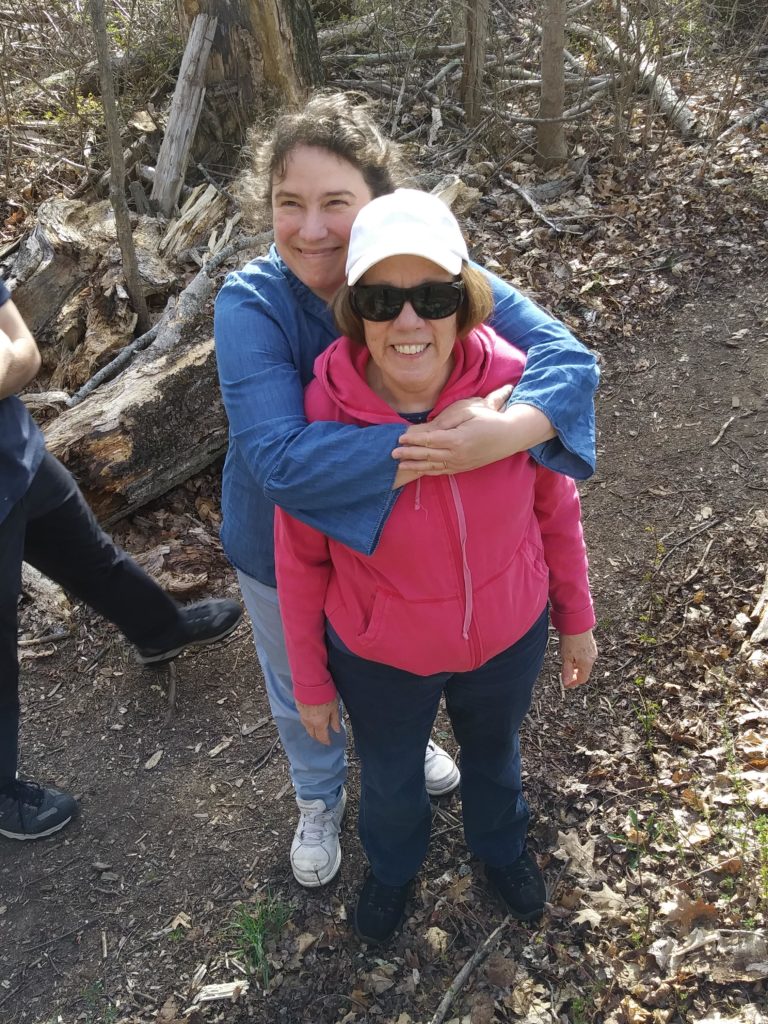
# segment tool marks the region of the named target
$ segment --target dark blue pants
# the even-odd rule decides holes
[[[374,875],[386,885],[403,885],[416,875],[426,855],[431,823],[431,808],[424,781],[424,755],[442,693],[460,750],[461,786],[465,839],[471,851],[490,866],[507,866],[519,857],[525,845],[529,813],[522,792],[518,731],[530,705],[533,688],[543,661],[548,631],[547,610],[518,642],[474,671],[424,677],[366,660],[329,645],[329,668],[348,714],[361,764],[359,834]]]
[[[0,525],[0,784],[16,776],[18,757],[19,699],[18,632],[17,606],[20,593],[22,560],[30,564],[114,623],[130,642],[142,646],[161,646],[166,636],[171,638],[181,622],[178,605],[100,528],[69,471],[47,452],[28,490]]]

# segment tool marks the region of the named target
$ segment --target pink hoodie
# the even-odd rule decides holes
[[[402,489],[373,556],[364,556],[276,509],[275,534],[279,599],[296,699],[305,704],[323,704],[337,695],[328,670],[325,643],[326,617],[344,644],[357,655],[420,675],[473,670],[510,646],[527,632],[550,600],[552,623],[562,634],[580,634],[594,625],[578,494],[573,480],[538,466],[527,454],[520,454],[456,476],[424,477]],[[306,418],[364,425],[397,422],[403,419],[368,387],[365,376],[369,350],[342,336],[318,357],[305,398]],[[455,366],[430,419],[458,399],[485,395],[506,383],[517,383],[524,367],[524,355],[504,342],[488,326],[481,326],[454,347]]]

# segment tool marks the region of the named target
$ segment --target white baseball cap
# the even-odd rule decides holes
[[[360,210],[352,226],[346,264],[347,284],[352,286],[375,264],[389,257],[399,255],[415,255],[431,261],[453,275],[459,275],[463,262],[469,259],[467,247],[457,221],[446,204],[435,195],[412,189],[398,189],[392,193],[375,198]]]

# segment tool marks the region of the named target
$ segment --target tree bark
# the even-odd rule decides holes
[[[227,443],[227,424],[219,395],[213,341],[208,339],[183,344],[153,360],[130,367],[115,380],[101,388],[80,405],[63,412],[45,431],[47,447],[72,471],[100,522],[107,526],[188,479],[225,451]]]
[[[119,123],[119,117],[112,74],[103,0],[90,0],[90,11],[100,70],[102,100],[104,111],[110,158],[110,200],[114,211],[116,230],[122,256],[126,288],[137,316],[137,325],[142,333],[149,327],[149,316],[146,301],[140,280],[125,192],[125,168]]]
[[[177,0],[182,25],[188,30],[195,16],[202,13],[218,18],[218,26],[206,75],[207,96],[195,152],[200,157],[207,149],[207,158],[216,155],[220,163],[234,163],[244,142],[246,130],[257,115],[273,105],[298,104],[312,88],[322,84],[323,74],[317,38],[308,0],[230,0],[226,4],[218,0]]]
[[[462,102],[466,115],[467,123],[471,126],[479,121],[481,114],[483,79],[488,28],[490,0],[468,0],[466,12],[465,52],[461,91]]]
[[[565,0],[542,0],[541,9],[542,38],[541,45],[541,94],[539,116],[546,119],[562,118],[564,109],[565,93],[564,58],[566,7]],[[568,155],[563,121],[551,121],[537,124],[537,158],[539,163],[546,168],[566,162]]]

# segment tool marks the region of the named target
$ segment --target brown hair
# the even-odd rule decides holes
[[[459,276],[464,285],[464,294],[457,312],[457,334],[459,338],[464,338],[476,327],[489,318],[493,310],[493,297],[491,287],[485,275],[479,270],[464,262]],[[337,327],[342,334],[361,344],[365,344],[364,322],[351,303],[351,290],[345,281],[332,300],[331,306]]]
[[[349,94],[320,92],[314,94],[300,111],[289,111],[279,115],[269,135],[264,137],[262,128],[252,128],[247,137],[253,165],[239,177],[236,187],[239,199],[247,218],[256,223],[266,221],[271,209],[272,188],[275,181],[284,177],[289,156],[297,146],[321,147],[359,169],[374,198],[394,191],[403,172],[398,147],[384,137],[376,125],[367,102],[354,103]]]

